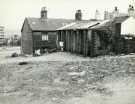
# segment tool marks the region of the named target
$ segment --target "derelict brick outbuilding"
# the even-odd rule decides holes
[[[47,18],[47,10],[44,8],[42,8],[41,13],[41,18],[26,18],[24,21],[21,32],[22,38],[21,43],[22,53],[27,54],[34,54],[35,50],[42,49],[46,49],[44,48],[50,49],[57,48],[57,40],[56,42],[57,38],[56,29],[66,25],[74,21],[75,20],[67,19],[57,19]]]

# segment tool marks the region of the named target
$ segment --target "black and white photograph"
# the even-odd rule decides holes
[[[135,104],[135,0],[0,0],[0,104]]]

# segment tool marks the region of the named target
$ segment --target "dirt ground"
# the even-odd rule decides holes
[[[11,63],[20,62],[24,60],[27,61],[35,61],[33,62],[38,61],[87,61],[91,58],[87,57],[85,57],[85,58],[81,56],[75,55],[75,54],[73,55],[69,53],[59,52],[57,52],[49,54],[45,54],[41,56],[37,57],[32,57],[30,54],[28,57],[28,55],[24,57],[25,56],[20,57],[22,56],[14,58],[12,58],[10,57],[12,53],[16,52],[16,53],[20,54],[20,47],[2,47],[4,48],[0,48],[0,56],[1,60],[0,58],[0,63]]]
[[[10,57],[13,52],[19,53],[19,47],[15,47],[9,48],[0,48],[0,104],[135,104],[135,55],[117,56],[105,56],[94,58],[84,57],[73,54],[63,52],[59,52],[48,54],[38,57],[26,56],[28,57],[21,56],[13,58]],[[28,63],[25,65],[19,65],[19,62],[22,62],[25,61]]]

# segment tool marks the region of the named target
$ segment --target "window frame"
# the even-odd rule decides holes
[[[42,38],[41,36],[42,41],[49,41],[49,37],[47,31],[46,33],[42,33]]]

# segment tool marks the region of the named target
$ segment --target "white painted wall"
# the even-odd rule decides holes
[[[124,21],[121,25],[121,34],[123,35],[127,34],[125,35],[131,34],[135,36],[135,18],[133,17],[129,17],[128,19]]]

